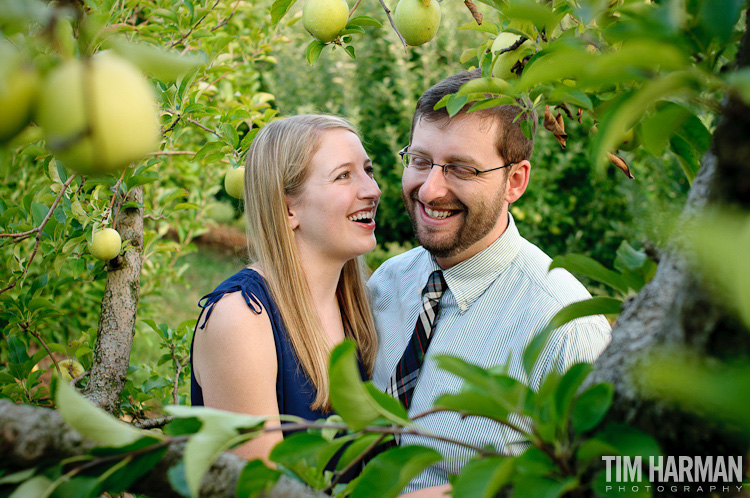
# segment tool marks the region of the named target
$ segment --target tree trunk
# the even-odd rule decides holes
[[[85,394],[91,402],[112,414],[118,413],[129,364],[139,297],[143,247],[143,209],[139,207],[124,208],[120,213],[115,227],[122,237],[123,242],[129,241],[130,245],[126,249],[124,253],[108,263],[108,271],[100,318],[92,368]],[[130,191],[125,201],[142,205],[143,199],[142,186]]]

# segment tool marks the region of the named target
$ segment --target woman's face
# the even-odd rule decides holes
[[[290,224],[295,233],[295,240],[301,252],[313,254],[317,258],[343,262],[370,251],[375,247],[375,212],[381,191],[373,177],[372,163],[357,136],[348,130],[341,128],[324,131],[319,148],[308,166],[308,176],[300,194],[288,200]]]

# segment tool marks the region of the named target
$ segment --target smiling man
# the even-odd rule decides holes
[[[524,348],[559,310],[570,303],[590,298],[590,294],[571,274],[559,268],[549,272],[550,257],[520,235],[508,207],[521,197],[528,185],[533,141],[522,134],[517,106],[501,106],[467,114],[468,106],[451,118],[444,109],[433,110],[443,96],[456,92],[464,82],[481,76],[479,70],[450,76],[427,91],[419,100],[412,123],[410,143],[399,152],[403,159],[402,195],[420,246],[387,261],[374,273],[369,282],[380,344],[372,380],[378,387],[400,399],[411,417],[429,411],[438,395],[460,391],[462,380],[437,368],[431,357],[447,353],[486,368],[509,362],[509,374],[537,390],[543,377],[551,370],[563,371],[578,361],[593,362],[610,341],[610,328],[603,316],[581,318],[555,330],[529,379],[520,362]],[[491,445],[508,453],[516,453],[526,447],[521,435],[489,420],[476,417],[461,419],[457,413],[439,412],[420,417],[419,424],[428,431],[480,447]],[[460,446],[428,438],[403,436],[400,445],[417,444],[434,447],[445,459],[418,476],[403,490],[421,496],[437,496],[447,488],[449,474],[458,472],[472,455]]]

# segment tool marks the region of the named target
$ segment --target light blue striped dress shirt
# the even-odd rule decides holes
[[[431,359],[434,355],[449,354],[486,368],[510,361],[509,375],[537,389],[543,376],[552,369],[563,371],[579,361],[593,362],[611,340],[611,328],[603,316],[579,318],[555,331],[529,379],[523,371],[521,359],[524,348],[563,306],[592,297],[569,272],[561,269],[548,270],[551,259],[538,248],[520,236],[511,214],[509,224],[501,237],[480,253],[444,271],[448,288],[441,300],[441,309],[409,409],[410,417],[429,410],[439,395],[460,391],[462,379],[436,367]],[[431,272],[439,268],[433,257],[423,248],[419,247],[388,260],[376,270],[369,281],[379,345],[373,376],[373,383],[384,391],[413,332],[420,308],[422,290]],[[431,432],[478,446],[490,445],[513,454],[524,448],[520,435],[494,422],[476,416],[463,419],[451,412],[440,412],[423,417],[418,424]],[[433,439],[414,436],[403,436],[401,445],[418,444],[434,448],[443,455],[444,460],[422,472],[404,489],[404,493],[448,482],[448,475],[458,473],[472,455],[468,449]],[[515,416],[514,421],[520,425],[524,422]]]

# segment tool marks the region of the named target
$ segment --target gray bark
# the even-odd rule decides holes
[[[718,359],[750,357],[750,334],[733,315],[729,313],[702,279],[698,270],[679,249],[680,239],[666,249],[653,280],[636,296],[625,305],[612,333],[613,341],[596,363],[596,370],[586,383],[609,382],[615,386],[615,401],[607,420],[626,423],[641,429],[655,437],[667,455],[745,455],[748,449],[747,435],[734,433],[720,423],[686,412],[668,401],[651,399],[641,393],[635,380],[639,362],[649,359],[649,353],[657,349],[663,351],[688,349],[700,355]],[[750,208],[750,107],[731,94],[724,103],[722,116],[713,137],[712,150],[704,157],[701,169],[692,186],[680,223],[687,222],[707,206]],[[750,41],[746,30],[737,60],[738,67],[750,67]],[[683,230],[679,236],[683,241],[692,235]]]
[[[49,409],[27,405],[17,405],[7,400],[0,400],[0,468],[13,471],[30,468],[50,460],[55,461],[85,453],[96,445],[87,440],[65,423],[57,412]],[[234,498],[236,484],[246,461],[238,456],[226,453],[218,458],[204,477],[200,493],[201,498]],[[184,443],[174,443],[168,447],[167,453],[157,465],[128,491],[145,494],[152,498],[169,498],[179,496],[170,486],[167,473],[170,467],[179,462],[183,455]],[[283,476],[264,497],[269,498],[322,498],[326,496],[307,487],[298,481]]]
[[[92,368],[85,394],[92,403],[113,414],[119,412],[122,393],[126,379],[135,328],[136,315],[139,298],[140,280],[143,258],[143,208],[124,208],[120,213],[115,227],[122,237],[123,242],[129,241],[130,245],[123,254],[108,262],[108,271],[100,318]],[[142,186],[130,191],[126,200],[142,204],[143,200]]]

